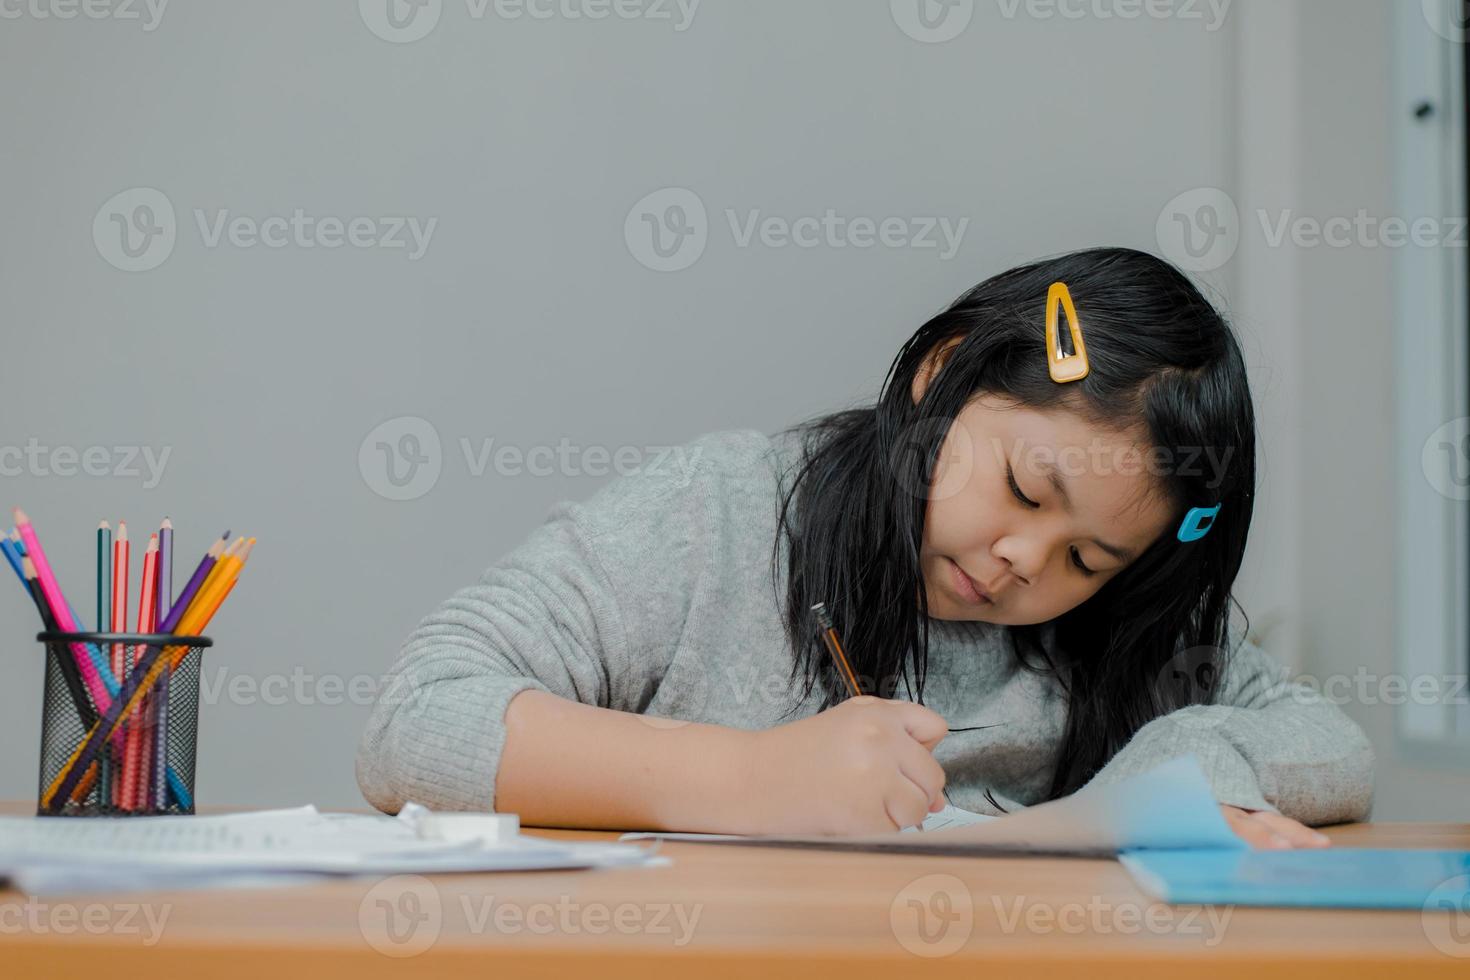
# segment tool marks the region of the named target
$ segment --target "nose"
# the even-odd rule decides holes
[[[1012,536],[998,539],[992,549],[992,554],[1003,565],[1006,574],[1013,576],[1023,585],[1029,585],[1039,573],[1040,568],[1044,567],[1044,549],[1027,542],[1021,537]],[[1002,575],[999,581],[983,584],[988,588],[992,585],[1001,586],[1006,575]]]

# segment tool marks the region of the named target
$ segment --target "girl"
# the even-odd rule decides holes
[[[1127,249],[1095,249],[1023,266],[982,282],[920,328],[897,355],[876,405],[823,417],[768,438],[756,432],[719,432],[689,444],[684,468],[660,467],[612,481],[585,504],[561,503],[527,541],[426,618],[407,641],[360,745],[356,774],[366,799],[389,813],[411,799],[436,808],[516,811],[527,825],[760,833],[863,833],[913,826],[946,802],[982,813],[1009,810],[1143,771],[1179,754],[1197,756],[1233,829],[1258,847],[1321,846],[1327,839],[1305,826],[1365,818],[1371,806],[1372,752],[1361,731],[1337,709],[1284,676],[1230,621],[1230,593],[1246,546],[1255,482],[1254,417],[1243,358],[1226,323],[1185,277],[1162,260]],[[1056,282],[1073,298],[1083,341],[1049,352],[1043,320]],[[851,699],[810,611],[825,602],[865,695]],[[1055,380],[1049,365],[1067,352],[1091,365],[1082,379]]]

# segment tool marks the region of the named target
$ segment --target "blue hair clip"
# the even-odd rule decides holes
[[[1177,537],[1179,541],[1189,543],[1203,538],[1213,526],[1214,520],[1223,505],[1218,504],[1209,508],[1194,507],[1187,513],[1178,530]]]

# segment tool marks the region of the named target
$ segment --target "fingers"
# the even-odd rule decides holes
[[[889,793],[885,794],[885,809],[896,830],[900,830],[921,825],[926,816],[931,802],[926,790],[901,772],[895,775],[894,783]]]
[[[1285,839],[1291,847],[1328,847],[1331,843],[1328,837],[1292,819],[1278,813],[1262,811],[1250,814],[1251,818],[1267,826],[1279,837]]]
[[[891,702],[901,713],[902,722],[909,735],[931,752],[948,733],[947,721],[936,712],[924,706],[902,701]]]
[[[943,768],[930,752],[915,745],[913,751],[903,753],[900,758],[900,770],[903,775],[924,793],[928,812],[935,812],[946,804],[942,793],[946,782],[946,775]]]
[[[1330,846],[1330,838],[1280,814],[1267,811],[1248,811],[1232,806],[1222,806],[1222,811],[1233,832],[1252,847],[1258,849],[1269,849],[1314,848]]]

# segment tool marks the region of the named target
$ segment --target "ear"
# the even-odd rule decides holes
[[[964,337],[955,337],[936,346],[926,357],[915,374],[911,389],[912,400],[916,405],[921,400],[934,376],[943,368],[953,350],[961,343]]]

